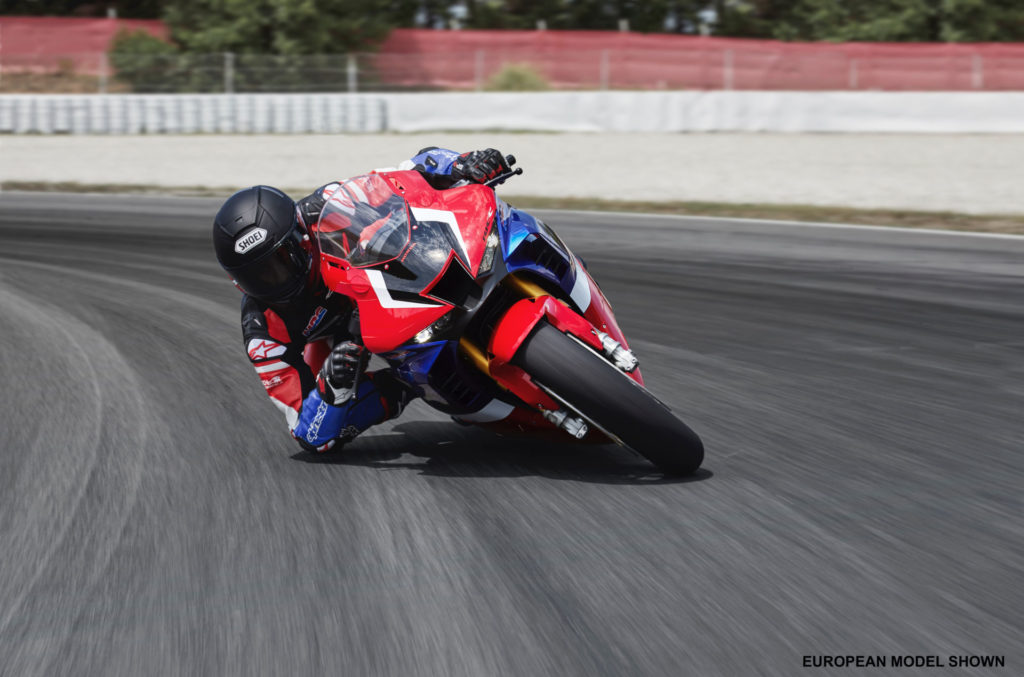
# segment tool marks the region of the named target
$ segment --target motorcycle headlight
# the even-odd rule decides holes
[[[449,327],[452,321],[451,314],[449,313],[443,316],[426,328],[417,333],[413,338],[413,342],[421,344],[429,342],[433,338],[435,334],[441,333]]]
[[[490,272],[493,266],[494,258],[499,246],[499,238],[496,229],[493,229],[486,242],[486,248],[477,274],[480,275]]]

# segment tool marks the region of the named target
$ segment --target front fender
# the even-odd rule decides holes
[[[522,344],[541,320],[546,320],[556,328],[579,339],[599,353],[603,350],[601,342],[597,335],[598,331],[589,320],[580,315],[564,303],[551,296],[540,296],[520,300],[509,309],[495,327],[488,349],[491,364],[505,364],[511,362]]]

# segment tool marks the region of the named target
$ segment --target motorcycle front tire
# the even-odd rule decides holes
[[[545,322],[541,322],[516,353],[514,363],[530,375],[532,379],[593,424],[650,461],[667,475],[688,475],[696,471],[703,461],[704,451],[702,439],[654,396],[599,354]]]

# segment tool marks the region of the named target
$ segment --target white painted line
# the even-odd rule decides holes
[[[630,218],[671,219],[689,221],[710,221],[803,227],[847,229],[908,234],[920,233],[925,234],[978,237],[1019,240],[1024,239],[1024,235],[1016,234],[994,233],[895,226],[884,226],[802,221],[691,215],[655,214],[635,212],[585,210],[565,210],[545,208],[525,211],[554,212],[591,216],[606,216]]]

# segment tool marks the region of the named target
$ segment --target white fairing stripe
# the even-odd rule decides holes
[[[409,302],[405,301],[398,301],[392,298],[384,280],[382,272],[377,270],[365,270],[366,274],[381,306],[388,309],[404,309],[415,308],[419,309],[428,308],[436,308],[441,306],[437,304]]]
[[[281,370],[289,367],[290,365],[282,361],[276,361],[271,363],[258,365],[255,369],[257,373],[263,373]]]
[[[468,422],[475,422],[479,423],[499,421],[505,418],[514,410],[514,406],[498,399],[493,399],[479,411],[469,414],[455,416],[460,420]]]
[[[415,207],[410,206],[410,210],[414,218],[419,221],[447,223],[458,241],[462,250],[461,255],[464,261],[468,264],[468,251],[454,213],[450,211]]]
[[[591,302],[591,292],[589,276],[580,262],[574,257],[576,272],[576,276],[573,287],[570,293],[571,298],[584,313],[587,310]]]
[[[294,431],[299,419],[299,412],[280,401],[272,397],[270,399],[277,408],[285,414],[288,426],[290,431]]]

